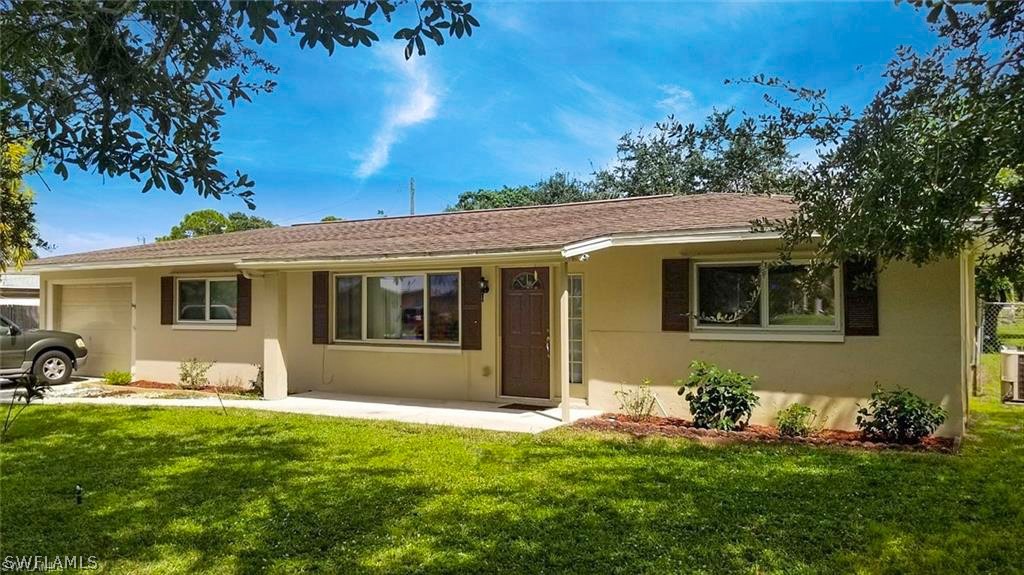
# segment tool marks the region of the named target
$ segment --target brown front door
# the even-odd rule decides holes
[[[549,269],[545,267],[530,268],[507,268],[502,270],[501,294],[502,310],[502,359],[501,366],[503,395],[510,396],[548,399],[550,395],[549,314]]]

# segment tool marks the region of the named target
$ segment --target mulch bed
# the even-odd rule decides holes
[[[244,388],[233,386],[214,386],[210,385],[199,388],[186,389],[174,384],[158,382],[146,380],[138,380],[130,383],[125,387],[131,387],[149,389],[181,391],[192,391],[208,393],[216,393],[238,395],[242,395],[251,394],[251,390]]]
[[[741,431],[725,431],[697,428],[690,421],[678,418],[652,416],[640,418],[619,414],[605,414],[577,421],[574,426],[583,429],[626,433],[638,437],[657,436],[690,438],[706,443],[770,443],[854,447],[878,450],[925,451],[930,452],[955,453],[959,446],[952,438],[926,437],[918,444],[906,445],[867,439],[859,432],[824,429],[809,437],[792,437],[780,435],[774,427],[750,425]]]

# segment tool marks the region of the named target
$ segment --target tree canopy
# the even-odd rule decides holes
[[[168,235],[156,237],[157,242],[220,234],[232,232],[275,227],[273,222],[264,218],[246,214],[242,212],[235,212],[225,215],[213,209],[203,209],[186,214],[178,225],[173,226]]]
[[[201,2],[172,2],[152,0],[111,0],[100,2],[25,0],[0,0],[0,117],[5,141],[31,141],[33,149],[63,179],[71,166],[112,177],[126,176],[142,184],[143,192],[155,188],[180,194],[190,186],[202,196],[236,195],[252,206],[253,181],[238,170],[230,176],[220,164],[221,119],[229,105],[275,89],[276,66],[257,52],[254,45],[277,42],[279,33],[297,39],[299,47],[320,47],[332,54],[337,47],[370,46],[380,39],[375,29],[401,15],[410,22],[393,35],[405,44],[405,57],[426,54],[426,41],[442,46],[446,36],[461,38],[479,25],[468,4],[458,0],[337,0],[329,2],[247,1],[209,0]]]
[[[785,234],[785,255],[800,245],[817,238],[817,259],[830,265],[851,257],[876,257],[882,265],[896,259],[920,264],[956,255],[982,241],[996,248],[987,255],[1006,275],[1016,275],[1024,266],[1024,11],[1020,2],[974,2],[969,7],[941,1],[917,0],[910,3],[926,9],[940,43],[925,55],[906,47],[899,49],[885,72],[886,83],[862,112],[855,114],[848,108],[831,108],[825,91],[802,88],[777,78],[755,77],[753,83],[770,88],[768,98],[777,109],[762,118],[762,130],[781,134],[790,141],[806,139],[816,144],[820,161],[803,165],[798,176],[778,190],[793,193],[800,212],[792,220],[762,223]]]
[[[565,172],[557,172],[551,176],[533,185],[512,187],[506,186],[500,189],[482,189],[461,193],[456,204],[448,207],[446,211],[457,211],[487,209],[534,205],[545,205],[585,201],[609,197],[608,195],[595,190],[592,182],[581,180]]]
[[[29,144],[15,142],[5,142],[0,149],[0,215],[0,272],[6,271],[11,267],[18,269],[27,261],[36,257],[36,248],[48,249],[49,245],[40,238],[33,210],[34,198],[32,190],[25,185],[23,175],[32,169]]]

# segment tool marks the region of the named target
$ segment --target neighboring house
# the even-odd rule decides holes
[[[0,274],[0,314],[14,322],[23,329],[35,329],[39,327],[39,277],[35,275],[21,274]]]
[[[973,259],[969,254],[924,266],[894,263],[874,279],[873,266],[849,264],[818,282],[807,281],[800,259],[787,268],[768,265],[777,257],[778,237],[751,231],[749,221],[789,217],[794,209],[787,197],[712,194],[695,196],[661,196],[572,204],[319,223],[250,231],[47,258],[32,262],[28,269],[42,276],[45,326],[83,333],[91,350],[88,370],[131,369],[136,378],[176,382],[179,361],[193,357],[217,362],[210,380],[252,379],[256,363],[264,366],[266,398],[313,390],[352,394],[455,400],[555,404],[567,396],[601,409],[617,410],[616,390],[651,377],[662,405],[673,415],[688,415],[672,382],[687,376],[689,363],[696,358],[759,377],[755,388],[762,400],[753,422],[770,423],[779,409],[797,400],[817,408],[832,426],[852,428],[858,406],[876,385],[903,386],[942,405],[951,413],[940,434],[963,433],[973,320]]]

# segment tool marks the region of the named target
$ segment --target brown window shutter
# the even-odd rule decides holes
[[[871,260],[852,260],[844,263],[843,271],[845,334],[851,336],[879,336],[878,293],[878,280],[875,262]]]
[[[478,267],[466,267],[461,269],[461,348],[467,350],[482,350],[482,328],[481,324],[483,295],[480,289],[480,283],[482,276],[482,269]]]
[[[162,325],[172,325],[174,322],[174,277],[170,276],[163,276],[161,279],[161,310],[160,319]]]
[[[312,275],[312,344],[329,344],[329,304],[330,274],[326,271],[314,271]]]
[[[252,305],[251,290],[251,279],[247,278],[241,274],[237,274],[237,301],[236,324],[239,326],[251,326]]]
[[[662,330],[686,332],[690,331],[690,299],[689,295],[690,279],[690,259],[667,259],[662,261]]]

